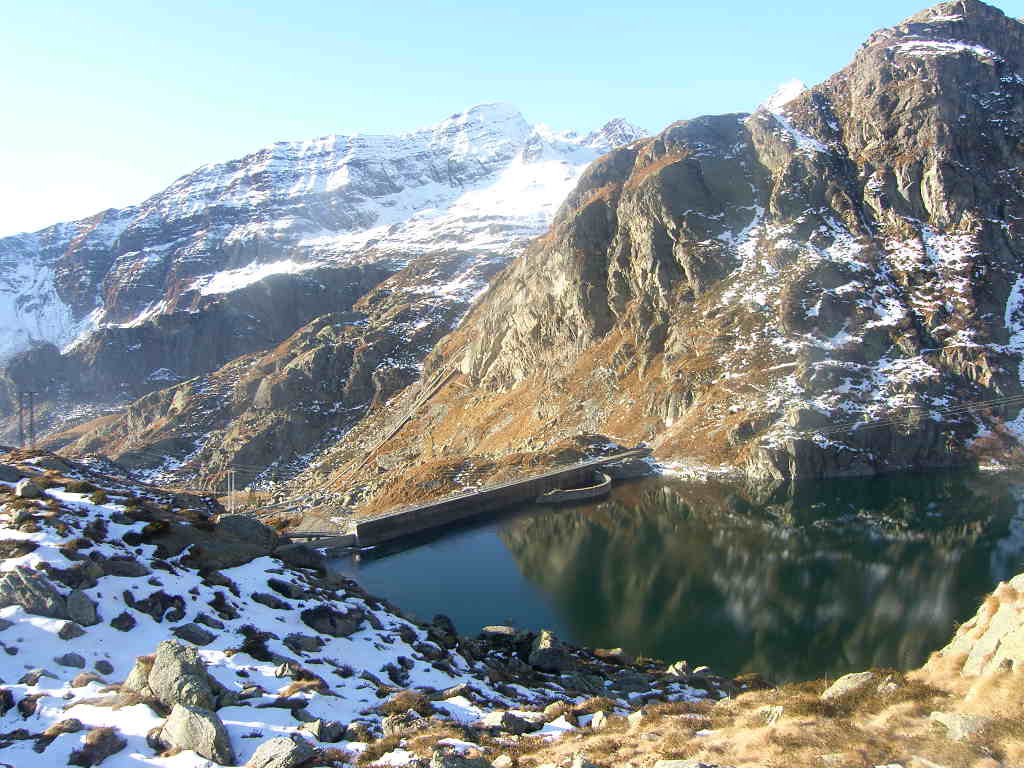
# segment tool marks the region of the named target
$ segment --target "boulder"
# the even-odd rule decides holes
[[[529,664],[540,671],[558,673],[573,669],[573,659],[557,638],[550,630],[542,629],[533,642],[528,659]]]
[[[15,467],[5,464],[0,464],[0,481],[10,483],[17,483],[25,474]]]
[[[315,750],[308,743],[300,739],[295,741],[286,737],[280,737],[269,740],[261,745],[246,764],[244,768],[294,768],[311,759],[315,754]]]
[[[486,728],[497,729],[509,734],[520,735],[536,731],[543,727],[543,720],[536,722],[507,711],[497,711],[489,713],[482,718],[481,723]]]
[[[303,610],[300,615],[301,620],[308,626],[318,632],[336,637],[346,637],[357,631],[365,619],[365,615],[360,609],[351,609],[344,614],[327,605],[321,605],[314,608]]]
[[[325,643],[321,638],[300,633],[293,633],[286,636],[283,641],[286,647],[297,653],[315,653],[319,651]]]
[[[27,613],[57,619],[70,619],[66,600],[46,576],[23,566],[18,566],[13,569],[0,574],[0,606],[20,605]]]
[[[204,646],[209,644],[215,639],[216,635],[208,630],[195,623],[189,623],[173,628],[172,633],[181,639],[196,645]]]
[[[84,657],[76,653],[67,653],[53,659],[56,663],[62,666],[81,669],[85,667],[85,661]]]
[[[85,630],[78,624],[72,621],[66,621],[61,627],[57,634],[60,639],[67,641],[83,636],[85,634]]]
[[[334,743],[339,741],[345,736],[345,728],[336,721],[317,719],[301,725],[300,729],[309,732],[317,741],[321,742]]]
[[[164,640],[159,646],[148,677],[148,685],[158,699],[167,706],[178,704],[206,710],[214,710],[217,706],[217,692],[220,686],[210,678],[195,648],[183,645],[173,640]]]
[[[124,632],[128,632],[136,626],[137,622],[129,612],[125,611],[120,614],[110,621],[110,625],[117,630]]]
[[[212,531],[180,523],[172,523],[152,533],[152,540],[158,547],[158,554],[164,558],[176,556],[189,549],[184,561],[191,567],[199,569],[218,570],[236,567],[271,553],[279,541],[275,532],[255,519],[240,515],[222,516]]]
[[[827,703],[838,703],[856,696],[867,688],[876,677],[875,673],[868,671],[856,673],[850,673],[839,678],[825,691],[820,695],[820,700]]]
[[[234,753],[224,726],[217,714],[210,709],[175,703],[169,716],[161,729],[160,738],[168,747],[194,751],[198,754],[221,765],[235,765]]]
[[[290,543],[280,545],[273,550],[272,556],[293,567],[313,569],[320,571],[326,569],[327,559],[317,550],[305,543]]]
[[[75,589],[68,595],[66,603],[68,615],[71,620],[83,626],[90,626],[100,623],[100,618],[97,611],[97,606],[82,589]]]
[[[950,740],[959,742],[966,741],[989,725],[993,721],[989,717],[932,711],[929,719],[945,728],[947,736]]]
[[[19,498],[33,499],[43,497],[43,490],[30,478],[24,478],[17,482],[15,486],[15,495]]]

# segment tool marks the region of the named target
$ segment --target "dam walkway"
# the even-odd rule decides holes
[[[457,494],[417,504],[404,506],[376,516],[355,519],[353,532],[342,534],[337,531],[301,531],[285,534],[284,537],[293,540],[307,540],[321,546],[336,548],[373,546],[383,542],[440,528],[519,504],[534,501],[549,491],[584,486],[592,482],[596,471],[607,465],[650,456],[649,449],[640,448],[604,457],[589,459],[532,476],[507,482],[477,487]]]

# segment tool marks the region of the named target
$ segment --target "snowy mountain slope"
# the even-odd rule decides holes
[[[333,135],[306,142],[281,142],[234,161],[201,167],[134,208],[102,213],[90,219],[51,227],[40,232],[0,239],[0,263],[20,266],[0,276],[0,359],[19,349],[26,340],[44,340],[64,347],[84,331],[103,326],[136,326],[160,314],[203,307],[203,297],[226,293],[271,275],[301,272],[321,265],[385,260],[401,265],[413,254],[436,248],[485,249],[504,255],[544,228],[560,201],[588,162],[619,143],[640,137],[641,132],[619,119],[586,136],[555,132],[542,125],[530,125],[512,106],[488,103],[459,113],[432,127],[400,136]]]

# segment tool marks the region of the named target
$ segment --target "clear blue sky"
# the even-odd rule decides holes
[[[927,6],[927,0],[891,0],[688,3],[673,0],[562,2],[558,0],[518,0],[503,7],[473,8],[448,0],[391,0],[387,2],[198,2],[7,0],[0,4],[0,236],[140,201],[201,164],[235,158],[274,141],[310,138],[330,133],[399,132],[428,125],[475,103],[500,100],[517,104],[529,121],[586,131],[619,114],[653,132],[676,120],[701,114],[751,110],[781,82],[795,77],[813,85],[846,64],[870,31],[894,24]],[[1024,16],[1024,0],[1005,0],[1000,6],[1009,16]]]

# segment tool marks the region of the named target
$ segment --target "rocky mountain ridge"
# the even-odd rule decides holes
[[[612,147],[641,133],[620,118],[585,136],[529,124],[509,105],[493,104],[471,108],[429,129],[401,136],[332,136],[309,142],[280,143],[233,162],[202,167],[136,208],[102,213],[94,218],[0,241],[0,262],[13,268],[5,273],[7,352],[26,339],[68,346],[39,345],[10,359],[0,383],[0,410],[6,411],[5,439],[15,442],[14,400],[18,389],[39,391],[42,429],[51,430],[175,383],[207,375],[243,354],[268,351],[317,317],[342,312],[365,329],[362,336],[351,330],[351,348],[373,349],[353,378],[409,382],[422,356],[462,315],[490,277],[546,226],[557,205],[587,163]],[[360,385],[360,397],[327,398],[325,407],[350,409],[394,392]],[[264,466],[279,454],[306,453],[321,436],[322,430],[277,445]],[[157,441],[137,434],[136,443],[152,446]]]
[[[746,114],[703,117],[674,124],[657,136],[618,149],[591,165],[561,207],[550,230],[500,275],[460,327],[426,360],[426,374],[454,366],[462,373],[381,452],[402,456],[406,466],[430,455],[494,457],[588,432],[609,435],[625,445],[647,440],[662,461],[736,470],[752,479],[780,482],[823,476],[955,466],[991,457],[1020,456],[1021,288],[1024,284],[1024,24],[981,2],[966,0],[937,5],[869,38],[846,68],[819,85]],[[309,477],[321,485],[348,461],[343,441],[334,461]],[[363,475],[370,492],[387,480]]]

